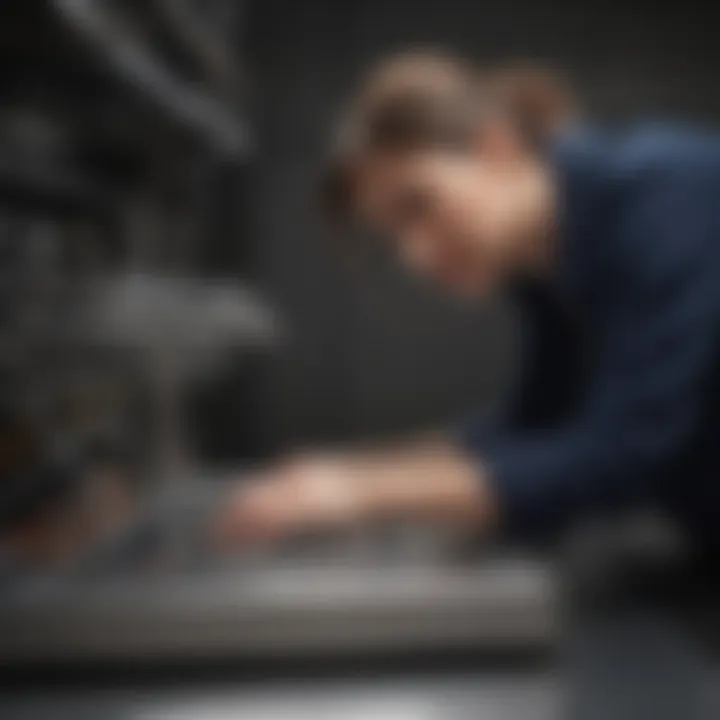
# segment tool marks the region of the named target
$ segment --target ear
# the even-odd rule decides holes
[[[491,118],[487,118],[477,132],[473,143],[474,151],[479,155],[481,154],[484,160],[494,163],[506,165],[515,163],[522,159],[525,153],[525,149],[519,132],[508,119],[499,115]]]

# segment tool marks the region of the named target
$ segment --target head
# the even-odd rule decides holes
[[[554,76],[537,70],[517,69],[482,74],[458,60],[440,55],[424,53],[395,57],[381,64],[366,80],[344,116],[323,182],[323,203],[333,221],[358,221],[394,244],[402,261],[414,272],[425,275],[466,296],[485,293],[536,262],[552,226],[554,206],[553,182],[543,158],[543,146],[552,132],[569,118],[570,108],[564,89]]]

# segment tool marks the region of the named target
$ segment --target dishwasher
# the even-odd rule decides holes
[[[558,582],[554,565],[539,558],[509,551],[478,550],[478,543],[447,527],[427,525],[398,525],[357,529],[325,536],[299,537],[268,548],[249,547],[232,554],[220,554],[210,541],[209,525],[230,487],[226,479],[206,478],[178,486],[144,505],[144,510],[78,560],[68,572],[38,575],[9,573],[0,592],[0,664],[63,661],[146,661],[175,658],[213,659],[402,653],[445,649],[532,652],[550,649],[558,636]]]

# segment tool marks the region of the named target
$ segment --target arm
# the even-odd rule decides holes
[[[262,534],[283,534],[290,530],[356,522],[380,516],[427,516],[470,522],[484,528],[500,522],[505,530],[520,534],[544,534],[555,531],[580,514],[605,508],[617,508],[651,498],[658,479],[681,457],[703,414],[705,397],[702,386],[712,371],[717,318],[714,268],[703,249],[707,230],[702,212],[691,212],[692,198],[659,193],[635,210],[622,227],[619,246],[625,248],[598,306],[603,310],[595,322],[597,349],[594,381],[579,412],[561,426],[550,429],[515,428],[431,444],[375,453],[304,460],[241,493],[230,506],[225,525],[231,537],[238,528],[262,527]]]
[[[651,499],[659,481],[680,462],[702,420],[708,397],[704,391],[712,374],[716,348],[718,291],[715,266],[708,252],[709,223],[703,208],[693,209],[692,187],[665,195],[667,188],[660,189],[627,217],[619,236],[622,258],[607,281],[595,325],[597,346],[594,381],[578,414],[562,427],[534,432],[512,433],[470,445],[471,452],[479,457],[501,506],[504,525],[520,533],[551,533],[582,513],[624,507]]]
[[[253,482],[239,487],[229,499],[215,528],[216,537],[221,546],[230,547],[236,544],[270,540],[308,530],[342,528],[380,519],[412,518],[488,527],[494,525],[495,505],[487,484],[481,481],[478,463],[454,442],[439,438],[376,451],[301,456],[270,469]]]

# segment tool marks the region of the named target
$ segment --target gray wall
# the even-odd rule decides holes
[[[312,209],[312,187],[326,127],[357,74],[381,53],[412,43],[441,45],[482,60],[538,58],[570,71],[591,109],[606,117],[652,113],[698,117],[720,117],[720,98],[714,86],[720,53],[711,3],[649,4],[651,14],[619,3],[519,0],[497,2],[372,0],[258,0],[249,6],[247,59],[261,150],[254,174],[252,242],[257,243],[261,272],[292,332],[289,343],[273,362],[265,391],[271,432],[280,443],[378,435],[397,430],[427,426],[492,400],[502,387],[513,358],[511,326],[502,310],[461,307],[407,278],[386,259],[366,256],[361,263],[322,243]]]

